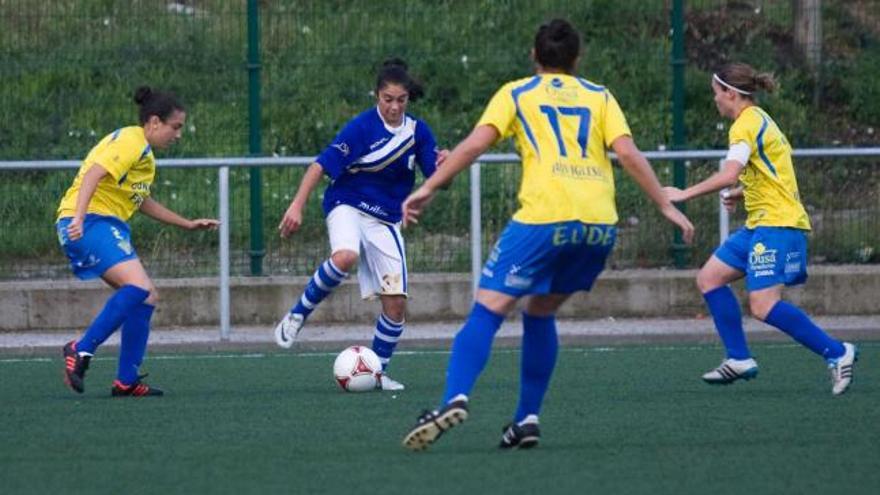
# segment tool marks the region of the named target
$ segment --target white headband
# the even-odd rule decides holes
[[[745,95],[751,95],[753,92],[745,91],[729,84],[721,79],[718,75],[713,73],[713,80],[723,86],[740,94]]]

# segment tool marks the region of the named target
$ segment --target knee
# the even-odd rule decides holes
[[[341,250],[331,254],[331,259],[334,265],[339,269],[343,271],[348,272],[352,270],[358,261],[358,254],[349,250]]]
[[[757,320],[765,321],[767,316],[778,301],[778,298],[768,297],[765,295],[756,295],[750,294],[749,298],[750,312]]]
[[[722,285],[712,273],[704,267],[698,273],[695,282],[699,291],[704,294]]]
[[[144,303],[149,305],[156,306],[159,301],[159,294],[158,290],[154,287],[149,287],[149,294],[144,301]]]
[[[393,304],[383,310],[386,316],[391,319],[396,323],[401,323],[405,321],[406,315],[406,308],[405,304]]]

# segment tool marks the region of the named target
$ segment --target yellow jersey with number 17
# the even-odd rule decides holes
[[[502,138],[513,137],[522,161],[522,179],[518,196],[520,207],[512,219],[525,224],[542,224],[576,220],[587,223],[615,224],[618,218],[615,205],[615,190],[613,172],[607,150],[616,138],[631,133],[617,102],[608,90],[584,79],[565,74],[545,73],[507,83],[496,92],[477,124],[494,126]]]
[[[83,176],[93,165],[98,164],[109,173],[100,180],[88,206],[87,213],[111,216],[127,221],[149,195],[155,174],[156,162],[150,146],[145,137],[143,128],[139,126],[121,128],[106,136],[90,151],[82,164],[72,185],[67,191],[58,208],[58,218],[71,217],[75,214],[76,203]]]
[[[744,203],[747,214],[746,227],[753,228],[761,226],[790,227],[805,230],[811,230],[809,218],[800,200],[791,153],[791,147],[784,134],[764,110],[756,106],[749,106],[739,114],[729,132],[729,142],[731,146],[738,143],[744,143],[750,147],[751,153],[748,162],[740,175],[740,181],[743,185]]]

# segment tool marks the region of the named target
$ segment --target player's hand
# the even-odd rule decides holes
[[[71,221],[68,225],[67,229],[68,239],[71,241],[76,241],[83,237],[83,219],[80,217],[74,216]]]
[[[403,219],[403,226],[406,227],[412,224],[418,224],[418,218],[424,209],[431,201],[436,193],[436,191],[428,187],[427,188],[424,184],[408,196],[402,205]]]
[[[299,230],[302,223],[303,214],[302,213],[302,208],[292,202],[281,221],[278,227],[278,229],[282,238],[287,238],[293,233]]]
[[[681,230],[683,239],[686,244],[690,245],[693,241],[695,230],[694,226],[686,216],[671,204],[661,209],[661,213],[671,222],[678,226]]]
[[[184,227],[188,230],[217,230],[220,224],[220,221],[215,219],[203,219],[198,219],[190,220],[188,225]]]
[[[687,199],[685,196],[684,191],[679,188],[675,187],[668,186],[663,188],[663,190],[667,197],[670,201],[676,203],[685,201]]]
[[[727,211],[731,213],[735,212],[739,198],[738,196],[732,195],[728,190],[722,190],[720,194],[722,204]]]
[[[449,155],[450,153],[451,152],[447,149],[442,149],[437,152],[437,156],[436,160],[435,167],[439,168]]]

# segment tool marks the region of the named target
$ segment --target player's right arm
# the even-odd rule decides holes
[[[673,205],[664,192],[652,168],[635,144],[631,136],[627,135],[621,135],[612,142],[612,147],[617,155],[621,165],[658,207],[665,218],[679,227],[682,232],[682,237],[685,242],[691,244],[694,234],[694,227],[687,217]]]
[[[500,135],[497,129],[491,125],[478,125],[465,140],[458,144],[438,168],[417,190],[410,194],[402,204],[403,220],[403,225],[407,226],[412,223],[418,223],[418,218],[424,209],[431,201],[439,188],[442,188],[449,184],[456,175],[469,166],[495,142]]]
[[[291,234],[299,229],[302,223],[303,211],[308,199],[321,180],[324,173],[324,170],[320,163],[314,162],[308,168],[302,179],[296,194],[284,215],[278,227],[281,237],[286,238]]]
[[[88,210],[88,206],[95,192],[100,181],[108,174],[107,170],[97,163],[93,163],[91,167],[85,173],[81,181],[77,197],[74,215],[67,229],[69,240],[75,241],[81,238],[83,234],[83,222]]]

